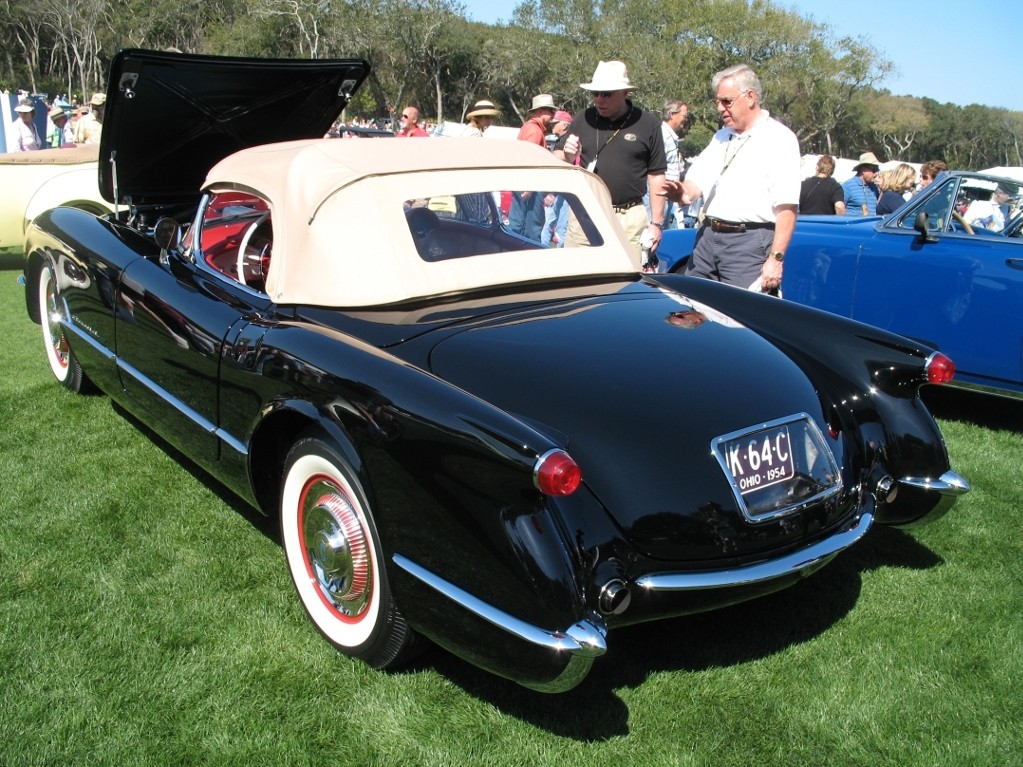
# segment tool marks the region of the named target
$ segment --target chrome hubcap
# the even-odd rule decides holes
[[[334,608],[347,617],[357,617],[365,610],[372,592],[372,570],[366,538],[359,518],[352,505],[335,485],[318,480],[307,489],[302,511],[304,547],[311,574],[323,597]]]
[[[68,351],[61,325],[61,314],[58,307],[56,291],[51,280],[46,289],[46,320],[50,345],[53,351],[55,358],[60,365],[66,367],[68,363]]]

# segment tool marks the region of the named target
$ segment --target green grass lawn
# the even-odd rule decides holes
[[[119,413],[105,396],[73,397],[51,380],[38,328],[27,320],[16,258],[0,259],[0,509],[0,765],[317,765],[684,765],[943,766],[1023,764],[1023,409],[992,399],[942,396],[933,400],[956,468],[975,488],[942,521],[909,533],[882,528],[796,588],[724,611],[622,630],[609,636],[610,650],[579,689],[559,696],[541,696],[489,675],[435,649],[397,673],[376,672],[333,651],[308,623],[290,584],[275,531]]]

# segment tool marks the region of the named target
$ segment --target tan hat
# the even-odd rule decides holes
[[[49,110],[48,115],[49,118],[52,119],[62,116],[66,118],[67,116],[66,112],[62,108],[58,106],[54,106]]]
[[[619,61],[600,61],[595,70],[591,82],[579,84],[583,89],[591,91],[607,91],[634,90],[635,86],[630,82],[625,64]]]
[[[858,172],[861,168],[873,166],[877,170],[880,168],[880,163],[873,152],[867,152],[860,155],[858,160],[858,164],[853,168],[853,172]]]
[[[106,99],[106,95],[102,93],[94,93],[91,98],[90,104],[94,106],[101,106],[105,104]]]
[[[529,111],[532,112],[541,109],[549,109],[556,112],[556,107],[554,103],[553,98],[550,94],[539,94],[533,98],[531,107]]]
[[[28,102],[21,102],[15,107],[15,111],[19,113],[26,113],[35,111],[34,105]]]
[[[479,100],[474,105],[472,110],[465,115],[469,118],[487,116],[495,117],[501,114],[494,104],[488,100]]]

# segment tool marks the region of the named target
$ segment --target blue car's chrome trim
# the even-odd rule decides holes
[[[865,512],[849,528],[810,546],[782,557],[754,565],[723,570],[699,572],[676,572],[654,573],[640,577],[636,582],[639,587],[651,591],[684,591],[739,587],[761,583],[818,569],[839,553],[862,539],[873,524],[873,513]]]

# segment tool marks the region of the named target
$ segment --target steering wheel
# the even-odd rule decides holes
[[[247,228],[243,236],[239,247],[237,259],[237,279],[241,284],[246,285],[245,270],[246,254],[248,246],[256,229],[269,217],[269,211],[265,211]],[[266,246],[253,258],[259,264],[266,250]]]
[[[967,222],[961,214],[953,210],[951,213],[952,217],[960,224],[965,232],[971,235],[975,234],[974,230],[971,224]]]

